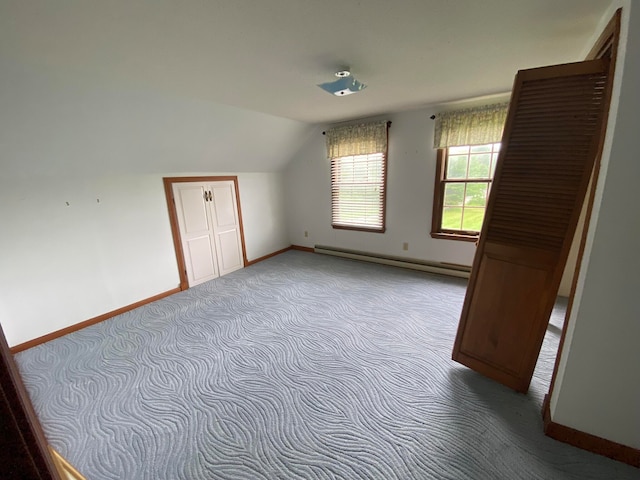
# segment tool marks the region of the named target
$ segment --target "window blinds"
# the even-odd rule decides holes
[[[388,128],[388,121],[374,123],[337,127],[326,132],[327,152],[331,162],[331,184],[332,224],[333,228],[339,228],[381,232],[385,231],[385,212]]]

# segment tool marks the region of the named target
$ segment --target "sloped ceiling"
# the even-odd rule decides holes
[[[0,1],[0,51],[3,56],[23,58],[100,82],[131,85],[193,99],[225,104],[309,123],[337,121],[442,102],[509,91],[517,69],[579,60],[585,45],[609,2],[605,0],[240,0],[120,0],[98,1],[74,0]],[[351,65],[356,76],[369,85],[362,94],[336,99],[315,86],[331,79],[334,71],[342,64]]]
[[[15,175],[116,172],[276,171],[283,168],[318,125],[328,123],[507,92],[518,69],[580,60],[598,21],[608,5],[608,0],[184,0],[0,0],[0,163],[4,173]],[[331,96],[315,85],[332,79],[339,65],[351,65],[356,77],[369,85],[362,93],[342,98]]]

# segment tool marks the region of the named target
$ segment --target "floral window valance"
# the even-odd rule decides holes
[[[367,155],[377,153],[386,153],[387,149],[388,129],[388,122],[384,121],[382,122],[337,127],[329,129],[326,133],[326,138],[327,154],[328,158],[337,158],[356,155]]]
[[[503,103],[442,113],[437,115],[435,125],[434,148],[444,148],[452,146],[489,144],[500,142],[505,124],[508,107],[508,103]]]

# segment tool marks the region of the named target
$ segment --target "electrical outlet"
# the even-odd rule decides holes
[[[304,237],[308,237],[309,236],[308,231],[304,231]]]
[[[408,251],[408,242],[404,242],[402,245],[402,250],[407,251]]]

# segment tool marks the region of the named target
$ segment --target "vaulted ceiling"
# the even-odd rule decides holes
[[[606,0],[435,0],[211,0],[207,1],[137,0],[99,1],[61,0],[42,1],[0,0],[0,56],[18,61],[25,61],[91,82],[113,87],[125,85],[158,94],[217,103],[309,123],[329,122],[509,91],[517,69],[580,60],[597,22],[610,2]],[[362,93],[342,98],[333,97],[319,89],[316,84],[333,79],[333,73],[340,65],[350,65],[357,78],[369,85]]]

